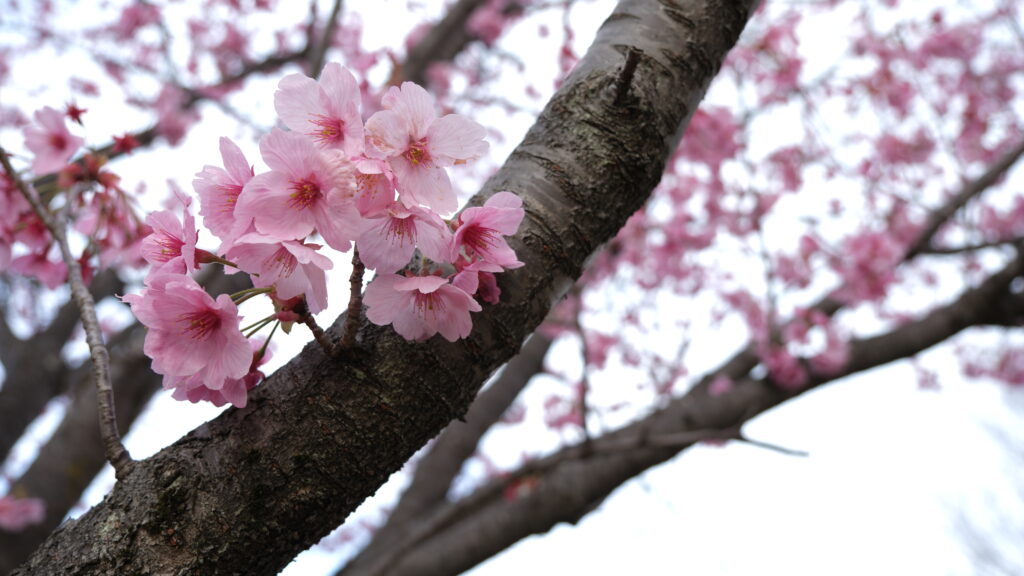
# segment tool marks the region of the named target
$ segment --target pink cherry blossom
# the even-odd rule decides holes
[[[355,170],[351,164],[336,156],[328,157],[322,153],[303,135],[275,130],[260,141],[261,154],[272,171],[257,175],[244,187],[235,209],[236,217],[253,217],[257,231],[280,240],[303,239],[316,229],[331,247],[346,252],[359,230],[359,216],[353,201],[355,190]]]
[[[393,202],[386,212],[378,216],[364,220],[364,228],[357,241],[362,261],[370,268],[380,273],[390,273],[400,269],[408,263],[416,247],[419,247],[424,256],[438,262],[448,262],[452,235],[447,226],[436,214],[418,207],[407,208],[399,202]]]
[[[199,116],[195,111],[186,109],[185,105],[186,95],[181,89],[168,83],[162,90],[153,104],[158,116],[157,130],[173,146],[178,144],[192,125],[199,120]]]
[[[152,232],[143,239],[141,247],[142,255],[153,267],[149,274],[153,274],[162,271],[180,274],[190,274],[196,270],[196,243],[198,239],[198,232],[188,204],[185,204],[184,223],[169,209],[152,213],[146,219],[146,223],[152,228]]]
[[[480,291],[484,301],[491,303],[497,303],[497,297],[491,298],[493,291],[497,291],[497,295],[501,295],[495,284],[492,290],[486,283],[494,280],[494,273],[503,271],[502,266],[482,260],[473,261],[467,264],[465,258],[455,261],[457,272],[452,278],[452,284],[468,294],[473,295]]]
[[[6,173],[0,173],[0,232],[13,232],[14,228],[21,223],[25,214],[31,211],[31,206],[11,179]]]
[[[235,215],[236,204],[243,188],[253,177],[254,173],[252,168],[237,145],[229,139],[222,137],[219,142],[224,168],[207,165],[196,176],[193,186],[200,199],[200,214],[206,227],[223,241],[228,242],[232,239],[232,233],[237,227],[244,233],[248,228],[252,218],[248,218],[243,222],[239,222]]]
[[[378,275],[368,286],[363,301],[368,306],[367,317],[373,323],[381,326],[391,324],[398,333],[408,340],[423,341],[440,332],[445,339],[451,342],[468,336],[472,328],[470,312],[479,312],[482,308],[470,295],[448,283],[446,279],[437,276],[405,277],[393,274]]]
[[[808,376],[799,359],[794,356],[784,347],[773,346],[766,351],[762,352],[761,357],[774,384],[784,390],[793,391],[801,389],[808,382]]]
[[[0,530],[8,532],[20,532],[29,526],[41,523],[45,517],[45,502],[38,498],[17,498],[7,495],[0,498]]]
[[[292,131],[312,137],[321,148],[342,148],[350,157],[363,153],[364,143],[363,127],[360,109],[360,92],[355,79],[349,71],[336,63],[328,63],[323,70],[319,82],[301,74],[292,74],[282,79],[275,95],[275,108],[283,123]]]
[[[458,207],[457,198],[444,167],[478,158],[487,151],[488,145],[483,139],[485,135],[483,127],[469,118],[453,114],[437,118],[434,98],[421,87],[411,82],[404,82],[400,88],[392,87],[381,100],[385,110],[378,111],[367,120],[366,129],[368,140],[389,162],[395,174],[401,199],[408,206],[423,204],[440,213],[451,213]]]
[[[456,260],[460,252],[465,252],[467,256],[480,258],[498,265],[506,269],[511,269],[523,266],[502,236],[515,234],[524,216],[521,199],[514,194],[507,192],[499,192],[487,200],[483,207],[466,208],[459,216],[459,227],[456,229],[452,246],[452,259]]]
[[[9,269],[21,275],[35,278],[48,288],[52,290],[63,284],[67,278],[67,266],[59,257],[52,259],[48,258],[49,250],[44,250],[25,254],[14,259],[10,263]]]
[[[70,133],[65,123],[65,114],[51,107],[47,106],[33,113],[37,124],[30,125],[24,129],[26,147],[35,155],[32,165],[32,171],[38,175],[56,172],[65,166],[68,160],[83,143],[83,139]]]
[[[248,234],[238,239],[227,253],[228,258],[239,265],[241,269],[253,275],[253,284],[257,287],[274,286],[278,297],[284,299],[305,295],[309,311],[316,315],[327,307],[327,288],[325,271],[333,268],[333,262],[327,257],[317,252],[320,246],[293,241],[281,241],[257,234]]]
[[[181,379],[164,379],[164,389],[173,389],[172,397],[177,400],[185,400],[195,403],[202,401],[208,401],[219,407],[229,403],[238,408],[246,408],[248,391],[256,387],[265,377],[258,367],[267,362],[271,356],[270,351],[262,352],[265,339],[254,338],[249,341],[253,352],[252,362],[248,373],[241,378],[230,378],[226,379],[220,389],[214,390],[203,385],[201,379],[197,376]]]
[[[154,371],[167,377],[199,377],[205,387],[219,390],[226,379],[242,377],[248,372],[252,357],[248,342],[239,330],[240,318],[235,304],[227,294],[222,294],[215,300],[208,294],[189,276],[170,274],[159,274],[147,279],[147,287],[139,294],[130,294],[121,298],[131,306],[134,314],[148,329],[144,345],[144,353],[153,359],[152,367]]]
[[[378,216],[385,213],[395,200],[396,185],[394,174],[387,162],[383,160],[372,158],[359,158],[354,161],[358,170],[357,177],[357,185],[356,206],[360,214],[364,217]]]

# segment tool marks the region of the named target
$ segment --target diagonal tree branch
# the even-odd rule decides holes
[[[373,539],[357,556],[350,560],[339,574],[357,573],[363,568],[364,560],[389,554],[395,543],[407,537],[406,531],[416,519],[445,504],[452,483],[461,470],[465,462],[475,451],[481,438],[501,417],[534,375],[538,374],[543,368],[544,359],[552,343],[549,337],[538,331],[525,344],[519,354],[508,363],[492,384],[481,392],[471,405],[464,422],[454,422],[447,427],[417,464],[412,480],[394,509],[389,515],[386,524],[374,532]]]
[[[755,2],[623,0],[601,29],[591,49],[560,89],[520,145],[476,199],[479,203],[498,190],[511,190],[522,196],[527,217],[512,244],[526,265],[501,279],[504,301],[477,315],[471,338],[453,344],[436,338],[424,344],[407,343],[390,329],[364,324],[361,331],[362,353],[350,358],[328,359],[317,345],[310,346],[255,391],[246,409],[228,411],[136,467],[101,504],[77,520],[58,529],[16,574],[51,573],[169,572],[275,574],[297,553],[328,533],[450,420],[462,415],[487,376],[515,353],[523,339],[542,321],[551,305],[572,285],[592,251],[613,236],[652,191],[683,129],[755,7]],[[629,45],[641,53],[632,84],[621,106],[614,105],[614,83]],[[116,525],[117,539],[107,539],[102,547],[90,545]]]
[[[826,383],[922,352],[971,326],[1004,322],[1007,309],[1022,312],[1021,297],[1009,289],[1011,282],[1024,274],[1024,258],[1019,256],[975,288],[966,290],[957,300],[882,335],[851,341],[848,364],[838,374],[815,376],[807,387],[795,392],[785,392],[764,379],[741,378],[728,393],[714,397],[708,390],[711,382],[729,368],[725,367],[706,377],[684,396],[642,420],[584,445],[572,446],[528,464],[509,477],[492,482],[461,501],[444,506],[410,530],[412,540],[393,545],[391,557],[378,558],[378,571],[368,570],[357,574],[437,576],[461,573],[525,537],[547,531],[560,522],[574,523],[598,506],[615,488],[646,470],[675,456],[682,450],[702,440],[736,438],[743,423],[769,409]],[[528,478],[530,488],[515,499],[507,499],[506,487]]]

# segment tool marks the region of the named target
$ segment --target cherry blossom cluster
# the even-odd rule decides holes
[[[35,192],[45,198],[57,196],[62,191],[73,190],[65,199],[71,204],[67,212],[73,219],[74,228],[88,240],[78,259],[88,280],[95,266],[105,268],[117,265],[133,266],[141,261],[138,257],[138,244],[148,229],[136,215],[128,195],[121,189],[119,177],[105,168],[106,158],[86,152],[78,162],[68,162],[83,146],[85,140],[68,129],[67,120],[83,125],[82,116],[86,111],[70,103],[64,112],[48,106],[36,110],[33,121],[23,129],[25,147],[32,156],[30,170],[37,176],[56,175],[53,179]],[[67,277],[67,266],[60,258],[58,249],[45,226],[22,194],[11,175],[0,171],[0,272],[9,271],[35,279],[52,289],[64,283]],[[120,145],[127,151],[134,145],[128,136],[120,139]]]
[[[220,140],[222,167],[206,166],[193,182],[205,226],[222,242],[214,252],[196,248],[199,236],[189,197],[179,197],[185,211],[181,219],[171,209],[153,213],[145,221],[154,231],[142,243],[142,256],[152,265],[141,293],[123,297],[148,330],[144,349],[175,398],[246,406],[246,393],[261,380],[259,365],[266,360],[266,344],[251,344],[246,337],[275,322],[305,321],[328,306],[326,272],[334,265],[316,238],[340,253],[357,247],[357,264],[377,272],[363,298],[370,322],[391,326],[407,340],[423,341],[438,333],[450,342],[468,336],[472,327],[470,313],[481,311],[480,301],[496,304],[500,294],[494,274],[523,265],[503,237],[515,233],[524,215],[520,198],[510,192],[495,193],[483,206],[468,208],[452,218],[459,201],[445,168],[474,160],[488,151],[481,125],[456,113],[438,117],[434,98],[410,81],[389,89],[383,96],[380,109],[363,122],[360,91],[353,74],[336,63],[327,64],[319,81],[297,73],[283,78],[275,95],[275,108],[285,129],[275,129],[260,141],[260,152],[269,170],[257,175],[237,145],[225,137]],[[227,271],[249,273],[254,288],[232,295],[209,296],[191,276],[202,264],[223,264]],[[267,294],[274,301],[275,313],[243,329],[237,305],[257,294]]]

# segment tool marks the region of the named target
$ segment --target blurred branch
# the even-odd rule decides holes
[[[746,421],[771,408],[829,382],[917,354],[971,326],[987,324],[998,318],[1000,302],[1012,295],[1008,289],[1012,280],[1024,274],[1024,260],[1019,256],[975,288],[964,291],[957,300],[882,335],[851,341],[849,361],[842,371],[827,376],[815,375],[806,388],[791,392],[783,391],[764,379],[743,378],[726,394],[711,396],[709,384],[729,370],[728,365],[707,376],[688,393],[643,420],[593,440],[589,446],[575,445],[530,463],[506,477],[492,481],[461,501],[443,506],[409,530],[413,539],[393,544],[390,557],[379,559],[389,575],[433,576],[459,574],[527,536],[545,532],[561,522],[574,523],[594,509],[616,488],[649,468],[668,460],[697,441],[732,437]],[[674,439],[666,446],[665,438]]]
[[[488,0],[459,0],[451,6],[443,19],[431,28],[408,54],[405,61],[397,71],[399,76],[392,82],[397,85],[401,81],[410,81],[423,85],[427,85],[427,72],[431,64],[452,61],[475,38],[467,31],[466,24],[476,9],[485,4]]]
[[[928,250],[933,239],[942,226],[973,198],[979,195],[997,182],[1024,154],[1024,141],[1021,141],[1017,146],[1009,151],[991,166],[980,176],[966,183],[956,195],[940,208],[932,213],[917,240],[907,250],[903,260],[909,260]]]
[[[990,241],[951,247],[938,247],[930,246],[920,251],[919,254],[932,255],[956,255],[983,250],[990,248],[1005,247],[1024,243],[1024,237],[1016,237],[1007,239]]]
[[[332,10],[324,26],[319,41],[310,49],[309,70],[311,76],[315,78],[319,76],[324,65],[326,55],[333,42],[334,35],[340,22],[340,14],[344,4],[343,0],[335,0]],[[311,36],[310,43],[313,41]]]

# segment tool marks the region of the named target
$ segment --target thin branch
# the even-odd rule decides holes
[[[109,371],[109,354],[104,344],[95,309],[95,303],[84,282],[78,260],[72,255],[63,227],[59,225],[36,195],[32,193],[11,165],[5,150],[0,146],[0,162],[11,179],[47,228],[58,246],[67,269],[72,296],[79,308],[83,327],[92,359],[97,390],[97,399],[100,417],[99,422],[106,457],[113,467],[117,478],[122,479],[131,471],[133,461],[121,441],[116,422],[113,391]]]
[[[320,40],[315,47],[310,50],[310,74],[315,78],[319,77],[325,62],[326,54],[331,46],[334,35],[339,23],[339,16],[344,4],[343,0],[335,0],[332,10],[325,25],[321,35]]]
[[[919,254],[932,255],[957,255],[992,248],[1003,247],[1020,244],[1024,241],[1024,237],[1013,237],[1015,238],[1004,239],[950,247],[938,247],[930,246],[920,251]]]
[[[362,307],[362,292],[365,267],[359,256],[358,248],[354,247],[352,261],[353,270],[350,276],[350,300],[348,305],[347,314],[343,330],[343,334],[340,344],[340,349],[350,349],[356,346],[356,338],[361,321]]]
[[[933,212],[918,238],[908,249],[903,260],[909,260],[921,253],[927,251],[934,237],[939,230],[950,218],[973,198],[986,190],[1000,179],[1024,154],[1024,141],[1021,141],[1017,146],[1004,155],[983,174],[965,184],[959,193],[939,209]]]
[[[327,356],[332,358],[337,356],[339,352],[339,348],[333,341],[329,335],[317,324],[311,313],[305,310],[300,317],[300,321],[309,328],[314,338],[324,351]]]

